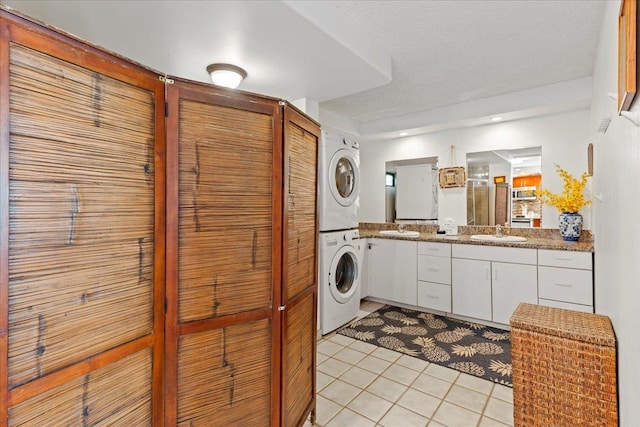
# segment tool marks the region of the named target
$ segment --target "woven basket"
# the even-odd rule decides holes
[[[522,303],[518,306],[510,320],[513,374],[514,418],[515,426],[618,426],[615,336],[609,318],[605,316]]]

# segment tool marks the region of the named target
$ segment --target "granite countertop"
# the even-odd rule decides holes
[[[495,234],[495,227],[483,226],[459,226],[459,234],[455,236],[437,235],[438,225],[404,225],[405,230],[421,232],[419,237],[406,237],[395,235],[380,235],[379,230],[397,230],[397,225],[389,223],[359,223],[360,238],[375,238],[445,243],[524,248],[560,250],[583,252],[594,252],[593,236],[588,230],[584,230],[578,242],[567,242],[562,240],[557,229],[527,228],[503,228],[503,235],[523,236],[528,239],[524,242],[510,242],[476,241],[470,239],[471,235],[478,234]]]

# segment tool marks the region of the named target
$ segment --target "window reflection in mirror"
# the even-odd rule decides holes
[[[507,222],[513,227],[540,227],[541,222],[542,206],[540,195],[542,179],[542,172],[541,168],[542,152],[541,147],[530,147],[530,148],[495,150],[467,154],[467,225],[490,225],[503,224]]]

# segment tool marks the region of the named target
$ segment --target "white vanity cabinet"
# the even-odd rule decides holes
[[[508,325],[510,316],[520,302],[526,302],[534,304],[538,304],[537,273],[537,250],[533,249],[471,245],[452,245],[452,313]]]
[[[582,252],[483,245],[368,238],[361,271],[362,295],[436,311],[507,325],[518,304],[524,302],[593,313],[593,253]]]
[[[416,282],[417,272],[417,242],[400,240],[370,238],[367,245],[368,251],[367,256],[368,260],[368,290],[370,296],[396,302],[417,306],[417,286]]]
[[[549,306],[587,312],[593,312],[593,291],[592,252],[579,252],[539,249],[538,256],[539,304]]]
[[[360,293],[360,299],[366,298],[369,294],[369,284],[368,261],[368,251],[369,253],[368,245],[369,239],[365,238],[364,239],[360,239],[360,243],[358,252],[359,262],[360,260],[358,275],[359,273]]]
[[[510,318],[520,302],[524,302],[537,304],[538,299],[537,276],[537,269],[536,265],[531,265],[496,262],[492,262],[492,320],[498,323],[509,324]]]
[[[451,312],[451,243],[418,242],[417,273],[417,306],[445,312]]]
[[[452,313],[485,320],[491,320],[491,277],[490,273],[491,265],[489,261],[453,258],[452,261]],[[455,249],[456,245],[453,252],[455,257]]]

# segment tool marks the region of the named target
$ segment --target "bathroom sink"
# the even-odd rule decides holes
[[[476,241],[501,242],[524,242],[527,240],[525,237],[517,236],[504,236],[498,237],[494,235],[472,235],[469,239]]]
[[[403,237],[408,237],[412,238],[419,237],[420,233],[416,231],[409,231],[387,230],[383,230],[379,232],[382,235],[392,236]]]

